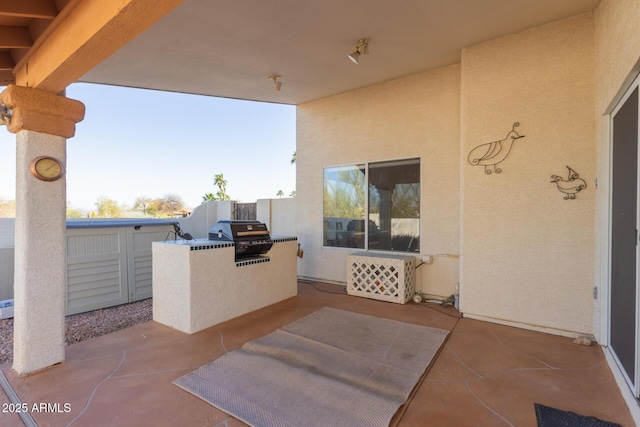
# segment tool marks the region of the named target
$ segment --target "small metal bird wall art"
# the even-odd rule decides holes
[[[568,166],[565,167],[568,169],[568,174],[566,180],[561,177],[557,175],[552,175],[550,183],[555,183],[559,191],[566,195],[562,199],[567,200],[575,199],[577,193],[588,187],[585,181],[578,176],[580,175]]]
[[[525,135],[518,134],[515,129],[521,124],[516,121],[504,139],[479,145],[470,151],[468,158],[468,162],[474,166],[484,166],[484,170],[485,174],[490,175],[492,171],[498,174],[502,172],[501,168],[495,166],[505,160],[511,151],[513,144],[517,139],[524,138]]]

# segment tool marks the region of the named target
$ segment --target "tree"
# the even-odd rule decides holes
[[[154,215],[160,217],[171,217],[178,213],[184,212],[184,203],[181,197],[177,195],[173,194],[166,194],[163,198],[157,199],[153,199],[151,203],[149,208],[150,212],[154,212]]]
[[[134,204],[133,209],[141,212],[146,215],[153,215],[156,213],[151,211],[151,207],[153,203],[153,199],[143,195],[136,198]]]
[[[405,184],[397,184],[392,194],[392,218],[420,218],[420,183],[407,183]]]
[[[359,167],[339,170],[330,176],[325,178],[324,191],[324,207],[323,209],[325,217],[345,218],[364,218],[367,189],[364,170]]]
[[[223,175],[222,173],[220,174],[216,174],[214,178],[214,185],[216,185],[217,186],[219,190],[216,194],[218,198],[218,200],[230,200],[230,196],[226,193],[226,189],[227,181],[223,179]]]
[[[295,152],[293,153],[292,158],[290,162],[292,164],[296,164],[297,160],[297,151],[293,151]]]
[[[283,190],[279,190],[276,195],[280,198],[283,196],[284,196],[284,194]]]
[[[186,211],[184,201],[179,195],[173,194],[167,194],[161,198],[152,198],[145,196],[140,196],[135,199],[134,206],[134,210],[140,211],[147,215],[155,217],[172,217],[178,214],[184,214]]]
[[[66,218],[84,218],[87,216],[85,212],[80,209],[73,207],[68,201],[67,203],[66,214]]]
[[[95,204],[97,209],[97,214],[94,216],[101,218],[117,218],[122,217],[123,207],[119,205],[116,201],[105,196],[101,196]]]
[[[214,185],[218,187],[218,190],[215,195],[211,193],[206,193],[203,197],[203,201],[230,200],[230,196],[226,192],[226,188],[227,182],[224,178],[222,173],[220,174],[216,174],[214,178]]]
[[[296,197],[296,190],[293,190],[290,194],[289,198],[290,197]]]
[[[0,199],[0,217],[15,217],[15,200],[5,200],[1,198]]]

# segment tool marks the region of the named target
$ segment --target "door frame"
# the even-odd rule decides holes
[[[608,347],[609,353],[615,362],[626,383],[636,398],[640,396],[640,259],[640,244],[636,243],[636,280],[635,323],[635,378],[630,379],[611,346],[611,300],[612,244],[613,174],[614,170],[613,159],[613,121],[615,116],[637,87],[640,92],[640,75],[635,75],[620,96],[612,102],[613,107],[606,118],[604,132],[608,141],[607,160],[608,170],[606,176],[608,181],[606,187],[608,191],[606,215],[606,223],[607,235],[604,241],[606,255],[603,259],[603,274],[607,275],[601,283],[606,283],[601,299],[602,320],[601,327],[601,341]],[[638,156],[636,160],[638,167],[636,179],[637,184],[636,203],[636,229],[640,230],[640,117],[637,140],[639,145]]]

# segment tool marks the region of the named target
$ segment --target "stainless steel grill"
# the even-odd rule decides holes
[[[268,252],[271,248],[273,243],[266,225],[258,221],[248,220],[234,220],[222,220],[212,225],[209,230],[209,240],[228,242],[234,243],[235,249],[235,257],[236,261],[259,256]]]

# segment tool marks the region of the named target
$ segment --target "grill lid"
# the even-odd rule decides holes
[[[235,253],[236,261],[243,258],[254,257],[268,252],[271,248],[273,244],[268,230],[265,224],[258,221],[250,220],[239,221],[223,220],[212,225],[209,230],[209,240],[233,242],[235,247]]]
[[[212,225],[209,230],[209,240],[218,240],[231,241],[244,240],[259,237],[270,239],[270,235],[265,223],[253,220],[222,220]]]

